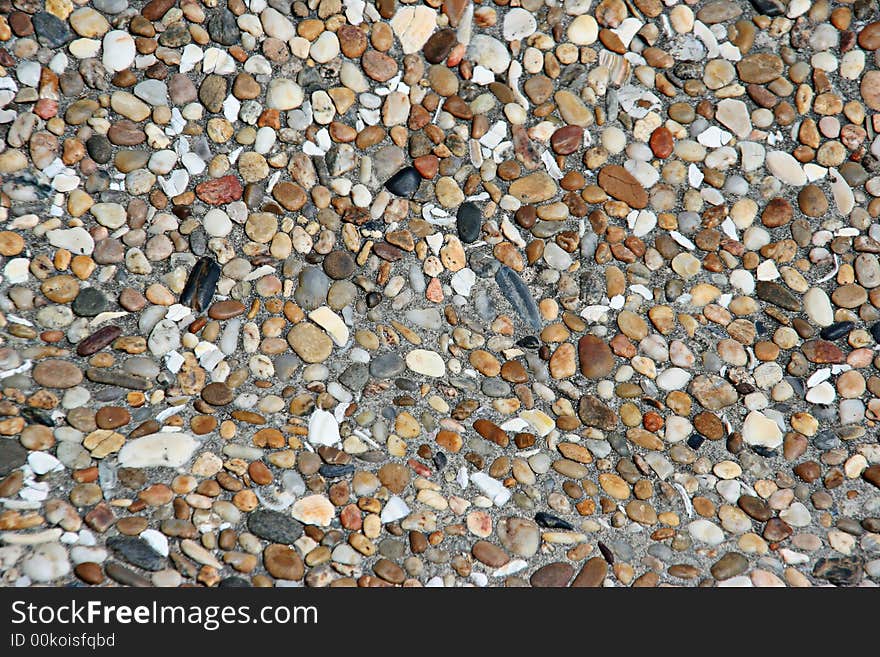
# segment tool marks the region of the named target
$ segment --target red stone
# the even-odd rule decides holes
[[[631,358],[635,356],[637,352],[636,348],[626,336],[622,334],[617,334],[609,343],[610,346],[615,355],[625,358]]]
[[[431,179],[438,174],[439,167],[439,158],[435,155],[430,154],[418,157],[413,161],[413,165],[419,173],[424,179]]]
[[[50,99],[44,98],[43,99],[39,99],[35,105],[33,110],[36,115],[45,120],[51,119],[57,115],[58,109],[58,101]]]
[[[235,175],[228,175],[217,179],[205,181],[196,186],[195,191],[200,200],[211,205],[218,205],[232,202],[240,199],[242,195],[243,191],[242,185]]]
[[[414,459],[409,459],[407,463],[418,475],[425,478],[429,478],[432,474],[430,469],[428,467]]]
[[[650,138],[649,143],[651,149],[656,158],[666,158],[670,156],[673,150],[673,137],[671,132],[664,126],[660,126],[654,130]]]
[[[643,418],[643,425],[645,429],[651,432],[659,431],[664,426],[664,421],[662,416],[655,412],[652,411],[645,414]]]
[[[447,59],[446,64],[449,67],[454,67],[460,64],[466,52],[467,48],[464,44],[458,44],[454,46]]]
[[[473,423],[473,427],[480,436],[504,448],[509,444],[509,438],[505,431],[497,425],[489,420],[483,419],[478,419]]]
[[[175,0],[151,0],[142,8],[141,13],[147,20],[154,21],[162,18],[175,3]]]
[[[588,379],[599,379],[608,375],[614,367],[614,361],[611,349],[601,339],[594,335],[589,334],[580,338],[578,345],[579,360],[581,373]]]
[[[813,363],[824,364],[833,364],[844,363],[845,357],[843,353],[837,346],[830,342],[822,340],[809,340],[802,347],[802,351],[808,360]]]
[[[438,278],[432,278],[427,287],[426,292],[426,299],[435,303],[438,303],[442,301],[444,297],[442,289],[442,284]]]
[[[360,510],[356,504],[350,504],[345,506],[340,513],[340,524],[346,529],[353,531],[359,531],[362,526],[362,515]]]
[[[551,146],[556,153],[563,155],[567,155],[573,153],[580,147],[584,131],[582,127],[573,125],[568,125],[556,130],[551,137]]]

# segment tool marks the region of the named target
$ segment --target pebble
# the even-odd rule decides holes
[[[191,436],[183,432],[173,433],[152,433],[137,439],[126,442],[118,453],[119,464],[124,467],[138,468],[157,467],[179,467],[188,462],[198,445],[197,441]]]
[[[132,536],[115,536],[107,539],[107,546],[124,561],[140,568],[151,571],[158,571],[165,567],[166,561],[164,557],[153,549],[145,540]]]
[[[878,455],[872,440],[879,405],[875,348],[880,339],[876,156],[880,29],[862,2],[829,8],[806,0],[680,3],[569,0],[546,11],[533,2],[495,4],[359,2],[189,4],[100,0],[84,5],[18,1],[0,27],[7,87],[0,88],[2,265],[0,475],[5,541],[17,554],[4,574],[57,585],[319,585],[331,583],[572,586],[698,585],[739,586],[876,585]]]
[[[385,187],[388,191],[397,196],[406,197],[411,197],[418,189],[422,179],[418,171],[413,167],[407,167],[395,173],[385,184]]]

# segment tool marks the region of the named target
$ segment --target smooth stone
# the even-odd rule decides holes
[[[385,379],[394,377],[403,373],[405,369],[405,363],[403,358],[399,355],[395,353],[385,353],[371,360],[369,368],[370,375],[379,379]]]
[[[276,543],[289,545],[295,543],[303,534],[303,525],[289,515],[281,512],[264,509],[258,509],[248,514],[247,519],[247,528],[251,533],[260,538]]]
[[[481,233],[482,221],[482,213],[477,205],[472,202],[465,202],[459,206],[456,216],[456,225],[459,237],[463,243],[473,243],[479,239]]]
[[[418,190],[422,180],[422,177],[414,167],[408,166],[395,173],[391,178],[386,181],[385,188],[391,193],[401,197],[412,197]]]
[[[540,330],[543,324],[537,304],[527,286],[520,276],[514,270],[503,264],[495,274],[495,280],[502,294],[508,301],[520,317],[534,330]]]
[[[119,466],[137,468],[160,467],[180,467],[188,462],[199,445],[198,441],[187,433],[181,432],[161,432],[148,435],[125,443],[118,454]]]
[[[166,559],[156,551],[143,539],[133,536],[114,536],[107,539],[106,545],[128,563],[149,571],[158,571],[165,567]]]

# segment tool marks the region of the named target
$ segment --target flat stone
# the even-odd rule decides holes
[[[587,587],[594,588],[602,586],[608,570],[607,563],[602,557],[593,557],[586,562],[571,584],[572,588],[582,588]]]
[[[614,367],[614,359],[610,347],[598,337],[593,335],[585,335],[578,341],[578,354],[581,374],[589,379],[600,379],[610,374]]]
[[[198,442],[189,434],[182,432],[161,432],[144,436],[135,440],[127,441],[119,452],[118,457],[119,464],[124,467],[138,468],[159,467],[180,467],[189,461],[198,446]]]
[[[482,224],[482,214],[478,206],[472,202],[466,202],[459,205],[456,215],[456,224],[459,237],[463,243],[472,243],[478,240],[480,236]]]
[[[383,379],[391,378],[402,374],[405,368],[405,362],[397,353],[385,353],[371,360],[369,368],[370,375],[376,378]]]
[[[508,193],[524,203],[537,203],[549,200],[554,197],[558,189],[555,181],[548,174],[541,172],[537,172],[515,180],[509,187]]]
[[[738,398],[737,392],[728,382],[721,378],[713,375],[699,375],[693,379],[689,386],[689,391],[706,409],[716,411],[735,403]]]
[[[322,330],[313,324],[306,322],[302,322],[291,329],[287,337],[288,343],[302,360],[309,363],[318,363],[324,361],[331,353],[333,346],[331,338]]]
[[[782,444],[783,436],[782,432],[775,421],[766,417],[758,411],[752,410],[747,416],[743,424],[742,431],[743,440],[748,444],[753,445],[757,445],[771,449],[778,447]]]
[[[42,361],[35,366],[32,373],[35,382],[39,385],[45,387],[62,389],[71,388],[79,384],[83,379],[82,371],[72,363],[67,361],[50,359]]]
[[[581,396],[578,408],[578,416],[585,425],[595,427],[608,431],[614,429],[618,423],[618,419],[614,411],[597,397],[593,395],[587,395]]]
[[[574,574],[574,569],[570,564],[562,562],[556,562],[545,565],[538,569],[531,575],[530,580],[531,585],[536,588],[559,588],[566,587]]]
[[[474,543],[471,551],[474,558],[484,564],[493,568],[498,568],[508,563],[510,559],[508,555],[499,547],[485,540],[481,540]]]
[[[864,560],[857,556],[838,558],[819,558],[814,567],[812,573],[815,577],[827,580],[837,586],[857,586],[861,581],[864,574]]]
[[[749,561],[741,554],[734,552],[728,552],[712,565],[710,570],[713,576],[716,580],[723,581],[744,573],[749,569]]]
[[[768,53],[760,53],[746,56],[736,64],[737,71],[742,82],[747,83],[765,84],[774,80],[782,75],[783,69],[783,63],[780,57],[774,54]]]
[[[298,581],[302,579],[305,573],[305,566],[296,549],[288,545],[275,543],[266,547],[263,553],[263,562],[266,569],[269,574],[281,580]],[[254,534],[261,535],[251,529]]]
[[[526,284],[517,273],[503,264],[497,271],[494,278],[502,294],[508,301],[520,317],[535,330],[539,330],[542,325],[540,314],[536,303]]]
[[[152,548],[146,541],[134,536],[114,536],[107,539],[106,545],[128,563],[143,569],[151,571],[158,571],[166,566],[166,559]]]
[[[281,512],[264,509],[258,509],[248,514],[247,519],[247,529],[256,536],[265,540],[286,545],[292,545],[303,533],[303,525],[289,515]]]
[[[756,285],[756,291],[758,298],[772,304],[791,311],[799,311],[801,308],[801,300],[792,292],[781,285],[770,281],[758,281]]]
[[[609,165],[600,170],[598,178],[598,183],[606,193],[614,198],[624,202],[634,209],[641,209],[647,206],[648,199],[647,192],[633,175],[621,166],[617,165]]]

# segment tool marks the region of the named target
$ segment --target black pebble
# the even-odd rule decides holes
[[[253,586],[248,581],[240,577],[229,577],[222,580],[218,583],[218,588],[248,588]]]
[[[422,177],[414,167],[409,166],[402,169],[392,176],[385,184],[385,188],[390,192],[398,196],[405,197],[412,197],[420,187]]]
[[[528,349],[536,349],[540,346],[540,342],[537,337],[532,335],[528,335],[516,342],[517,346]]]
[[[220,274],[220,267],[212,258],[204,257],[199,260],[191,271],[179,298],[179,304],[189,306],[198,312],[204,311],[210,306]]]
[[[248,514],[247,521],[248,530],[258,537],[277,543],[292,544],[303,534],[303,525],[287,514],[266,509],[258,509]]]
[[[840,322],[837,322],[820,330],[820,336],[826,340],[835,340],[849,333],[854,326],[854,322],[850,321],[844,321]]]
[[[479,238],[481,229],[482,219],[482,214],[477,205],[471,202],[466,202],[459,206],[457,213],[457,229],[460,240],[465,243],[473,243]]]
[[[32,424],[40,424],[49,427],[55,427],[55,422],[51,416],[45,411],[30,407],[23,407],[20,414]]]
[[[90,137],[86,142],[86,148],[92,160],[99,164],[105,164],[110,161],[112,154],[112,146],[108,138],[104,135],[97,134]]]
[[[406,378],[397,378],[395,381],[395,385],[402,390],[413,392],[417,391],[419,387],[418,385],[414,380]]]
[[[110,304],[105,294],[96,288],[83,288],[79,293],[72,303],[71,308],[76,315],[82,317],[93,317],[107,310]]]
[[[574,529],[572,525],[566,521],[556,516],[546,512],[538,512],[535,516],[535,520],[539,526],[546,528],[557,529],[572,530]]]
[[[768,17],[774,17],[782,15],[786,7],[784,3],[780,0],[749,0],[757,12]]]
[[[146,541],[138,537],[117,535],[107,539],[106,544],[125,561],[144,570],[157,571],[165,567],[166,559],[152,548]]]
[[[323,476],[329,478],[336,478],[346,476],[354,473],[354,466],[350,464],[340,465],[325,464],[319,467],[319,473]]]

